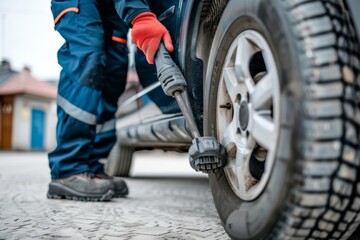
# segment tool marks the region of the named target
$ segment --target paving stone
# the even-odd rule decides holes
[[[156,236],[160,236],[169,233],[169,229],[161,227],[144,227],[137,230],[135,230],[136,235],[137,234],[144,235]]]
[[[129,240],[157,240],[160,238],[156,237],[155,237],[147,235],[137,235],[130,237]]]
[[[119,236],[111,236],[106,235],[100,239],[104,240],[119,240]]]
[[[5,194],[0,195],[0,239],[97,239],[114,239],[145,240],[158,239],[163,240],[174,239],[178,240],[207,239],[229,239],[224,230],[218,218],[212,199],[206,177],[154,177],[132,178],[126,179],[130,188],[130,195],[126,198],[117,198],[105,203],[99,202],[91,203],[61,200],[50,200],[46,198],[47,185],[50,180],[46,153],[13,153],[0,152],[0,192]]]

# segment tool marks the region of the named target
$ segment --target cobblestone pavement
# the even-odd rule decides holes
[[[181,174],[170,174],[166,177],[162,176],[150,176],[149,169],[145,171],[138,167],[137,173],[133,171],[134,178],[127,179],[130,190],[130,194],[127,198],[117,199],[105,203],[81,202],[62,200],[49,200],[45,197],[49,180],[46,153],[24,153],[0,152],[0,239],[59,239],[63,238],[70,239],[153,239],[229,239],[223,229],[218,219],[206,178],[202,176],[187,173],[181,178]]]

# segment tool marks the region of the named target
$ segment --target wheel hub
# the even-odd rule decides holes
[[[239,117],[240,123],[240,127],[242,131],[246,131],[247,125],[248,127],[249,117],[249,112],[248,103],[246,101],[242,101],[240,105]]]

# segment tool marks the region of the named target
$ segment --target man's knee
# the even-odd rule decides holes
[[[104,51],[102,47],[92,46],[80,46],[82,45],[75,46],[70,44],[66,44],[69,46],[63,46],[58,55],[58,59],[59,63],[62,67],[67,77],[71,78],[71,82],[75,82],[96,90],[101,91],[102,89],[102,84],[104,76],[106,61],[106,56]]]

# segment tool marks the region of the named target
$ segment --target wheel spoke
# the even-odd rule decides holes
[[[243,192],[244,194],[246,191],[246,178],[244,168],[245,170],[245,161],[248,153],[247,153],[239,151],[237,153],[237,160],[236,164],[237,168],[237,182],[239,191]]]
[[[236,75],[234,67],[229,67],[224,69],[224,80],[226,87],[228,93],[232,101],[235,101],[238,93],[241,93],[242,89],[241,84],[238,77]]]
[[[273,150],[273,146],[275,146],[275,127],[274,123],[267,117],[259,114],[260,113],[254,112],[252,118],[251,126],[249,130],[249,131],[254,139],[263,147],[268,150]]]
[[[245,80],[245,84],[249,93],[251,94],[254,90],[255,84],[252,78],[248,77],[250,78],[246,78]]]
[[[251,77],[249,68],[249,64],[251,59],[256,52],[256,47],[245,37],[243,36],[239,38],[237,45],[237,50],[235,62],[235,67],[237,76],[242,80],[248,79]]]
[[[250,151],[249,151],[241,140],[243,138],[239,137],[241,138],[236,138],[235,143],[237,145],[228,145],[232,147],[229,150],[233,153],[230,155],[234,154],[234,148],[236,148],[236,154],[232,157],[230,158],[226,167],[228,173],[230,173],[227,177],[231,178],[231,182],[236,185],[231,187],[235,187],[235,189],[244,193],[246,192],[246,177],[244,174],[245,163],[247,158],[249,157]]]
[[[269,73],[267,74],[255,85],[254,90],[251,95],[251,100],[252,105],[255,110],[265,106],[266,105],[271,101],[273,94],[273,75]]]
[[[232,143],[236,144],[236,137],[235,139],[236,130],[235,121],[232,121],[225,129],[222,133],[221,144],[227,147]]]

